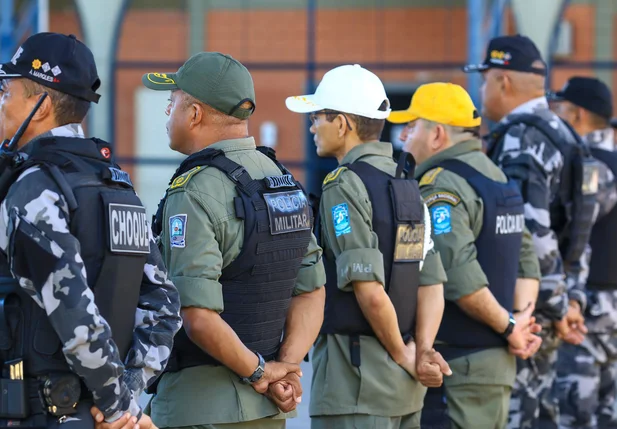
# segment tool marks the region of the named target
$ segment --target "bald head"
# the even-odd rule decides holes
[[[544,95],[545,89],[546,77],[538,74],[525,72],[511,71],[503,71],[510,81],[511,85],[511,91],[515,94],[528,95],[530,100]],[[537,61],[532,64],[532,67],[541,69],[545,68],[544,63],[540,61]]]
[[[492,68],[483,73],[484,81],[482,89],[483,114],[491,120],[497,122],[518,106],[531,100],[545,95],[545,87],[546,77],[535,73]],[[535,61],[532,65],[534,68],[545,69],[545,64],[541,61]]]

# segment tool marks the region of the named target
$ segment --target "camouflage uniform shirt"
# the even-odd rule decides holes
[[[518,182],[525,202],[525,213],[526,225],[531,233],[537,255],[539,259],[542,277],[536,309],[549,320],[559,320],[566,314],[568,306],[568,295],[564,275],[563,261],[560,254],[556,232],[551,229],[550,204],[558,190],[563,162],[563,156],[555,146],[551,144],[541,131],[523,124],[511,126],[505,136],[501,152],[497,154],[496,161],[507,175]],[[565,139],[574,143],[574,139],[559,118],[550,110],[545,97],[539,97],[519,106],[500,122],[507,123],[512,114],[529,113],[538,115],[561,133]],[[572,297],[584,306],[586,302],[585,295],[576,291]]]
[[[181,325],[179,298],[173,283],[169,280],[160,253],[150,237],[150,254],[144,267],[138,307],[136,311],[132,345],[124,362],[121,361],[117,347],[113,341],[108,323],[101,317],[86,279],[86,271],[80,252],[80,244],[70,232],[68,203],[54,181],[38,167],[31,167],[21,174],[0,206],[0,248],[8,257],[9,267],[19,262],[12,255],[15,232],[21,229],[58,258],[55,272],[42,283],[28,278],[16,276],[20,284],[47,314],[63,346],[62,350],[72,371],[82,379],[93,395],[95,405],[101,410],[109,423],[117,420],[127,411],[136,416],[141,415],[138,399],[145,387],[154,381],[164,369],[172,347],[173,337]],[[84,138],[80,124],[70,124],[53,130],[38,137],[59,136]],[[29,144],[22,149],[27,153]]]
[[[611,334],[617,331],[617,291],[605,290],[607,291],[588,291],[589,306],[586,323],[590,333],[601,334]],[[611,170],[605,165],[601,164],[598,189],[599,217],[603,217],[613,209],[617,203],[617,183]],[[594,131],[584,136],[584,140],[589,146],[614,152],[614,132],[612,128]],[[614,357],[617,357],[617,341],[611,338],[608,344],[604,344],[604,348]],[[602,350],[598,350],[598,354],[602,355]],[[601,249],[591,249],[591,252],[596,251]],[[588,263],[586,267],[588,275]],[[604,359],[597,359],[603,362]]]

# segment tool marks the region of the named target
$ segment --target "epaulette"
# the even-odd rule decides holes
[[[333,171],[327,174],[321,186],[325,186],[325,185],[334,181],[338,178],[343,171],[347,170],[347,167],[343,166],[339,167]]]
[[[170,185],[170,189],[174,189],[179,188],[184,186],[189,182],[193,175],[200,171],[203,167],[201,166],[197,166],[187,171],[173,180],[172,184]]]
[[[438,167],[433,169],[432,169],[425,173],[422,177],[419,183],[420,187],[428,185],[430,185],[435,181],[436,177],[440,174],[443,169],[442,167]]]

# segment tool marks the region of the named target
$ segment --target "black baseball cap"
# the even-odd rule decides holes
[[[0,65],[0,79],[23,77],[60,92],[68,94],[87,101],[97,103],[100,97],[95,91],[100,87],[100,83],[93,55],[89,48],[73,35],[46,32],[32,35],[19,47],[9,62]]]
[[[200,101],[225,114],[244,120],[250,117],[255,109],[255,92],[252,78],[245,66],[231,56],[217,52],[200,52],[188,59],[175,73],[148,73],[142,76],[142,83],[148,88],[155,90],[174,90],[179,89],[194,97]],[[248,101],[252,104],[251,108],[247,109],[240,106]]]
[[[525,36],[519,35],[513,36],[502,36],[491,39],[488,46],[485,61],[480,64],[470,64],[463,67],[463,71],[467,73],[484,71],[490,68],[496,68],[524,72],[533,73],[545,76],[547,72],[546,65],[543,60],[540,52],[532,40]],[[537,61],[542,61],[544,68],[535,67],[531,65]]]
[[[585,109],[607,119],[611,118],[613,114],[613,104],[611,91],[605,83],[596,78],[575,76],[569,79],[561,90],[547,94],[550,101],[568,101],[575,105]]]

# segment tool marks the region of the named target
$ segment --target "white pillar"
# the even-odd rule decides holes
[[[540,51],[544,60],[549,61],[548,55],[552,36],[557,22],[560,16],[564,0],[511,0],[511,5],[516,21],[518,34],[519,33],[532,39]]]
[[[97,68],[102,84],[98,91],[101,96],[98,104],[93,104],[92,109],[88,116],[88,134],[113,143],[110,127],[111,123],[110,112],[110,105],[114,88],[112,84],[115,34],[126,0],[75,0],[76,8],[82,25],[84,41],[93,53]]]

